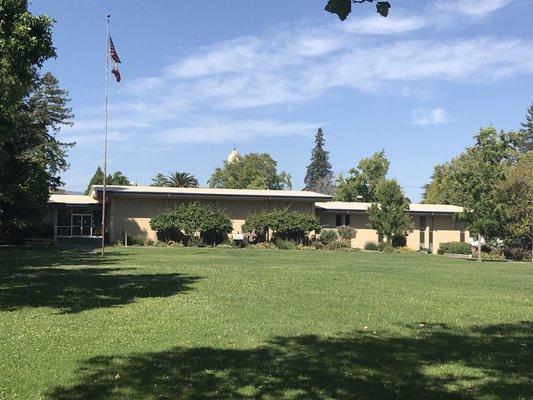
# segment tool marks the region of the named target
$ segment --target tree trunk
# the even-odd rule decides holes
[[[478,234],[478,248],[477,261],[480,262],[482,261],[481,256],[481,255],[482,249],[481,251],[482,245],[482,238],[481,234]]]

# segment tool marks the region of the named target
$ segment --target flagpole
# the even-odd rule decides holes
[[[106,55],[106,68],[105,91],[105,130],[104,149],[103,186],[102,216],[102,226],[101,230],[102,232],[101,255],[104,256],[105,252],[105,227],[106,205],[106,186],[107,168],[107,164],[108,120],[109,87],[109,54],[110,42],[109,44],[110,36],[110,13],[107,16]]]

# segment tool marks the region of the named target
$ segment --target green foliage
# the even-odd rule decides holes
[[[292,187],[290,175],[285,172],[277,173],[277,162],[268,154],[251,153],[246,155],[238,157],[230,162],[225,161],[223,168],[216,168],[208,182],[210,187],[217,188],[244,189],[267,189],[276,190],[289,189]]]
[[[497,253],[489,253],[483,252],[481,255],[481,259],[484,261],[501,261],[499,262],[506,261],[506,260],[505,256]]]
[[[270,211],[261,213],[251,214],[246,217],[246,221],[242,228],[246,232],[250,232],[255,229],[257,233],[262,235],[272,229],[275,238],[285,239],[299,242],[303,242],[309,232],[319,230],[321,225],[318,219],[315,215],[305,212],[293,211],[289,209],[277,209]]]
[[[521,124],[522,128],[520,132],[518,147],[521,152],[533,151],[533,104],[528,108],[526,116],[526,120]]]
[[[182,241],[186,244],[200,245],[205,244],[211,245],[223,242],[226,234],[232,232],[232,224],[228,216],[223,212],[209,205],[198,202],[192,202],[180,205],[176,209],[166,211],[151,219],[150,224],[151,228],[157,231],[159,240],[169,241],[168,240]],[[199,238],[195,235],[199,234]]]
[[[325,249],[328,250],[340,250],[352,248],[349,242],[345,240],[335,240],[331,242],[327,244],[326,243]]]
[[[508,240],[531,247],[531,243],[533,239],[533,151],[529,151],[520,155],[516,163],[505,167],[503,172],[505,179],[500,182],[497,188],[497,197],[499,202],[503,204],[504,220],[504,231]]]
[[[329,152],[324,149],[325,140],[324,139],[324,134],[322,128],[319,128],[315,136],[315,146],[312,151],[311,162],[307,167],[307,171],[304,180],[305,185],[304,190],[328,194],[332,192],[333,186],[332,178],[333,174],[329,160]],[[327,193],[323,190],[327,190]]]
[[[452,254],[463,254],[467,255],[471,254],[471,248],[470,244],[462,242],[444,242],[446,243],[441,243],[438,250],[438,254],[443,254],[447,253]]]
[[[369,241],[364,244],[364,249],[367,250],[375,251],[379,250],[379,247],[377,243],[372,241]]]
[[[394,247],[394,252],[401,254],[416,254],[419,252],[416,250],[414,250],[406,246],[400,246],[398,247]]]
[[[348,226],[342,226],[336,229],[339,237],[342,239],[346,240],[350,240],[356,237],[356,235],[357,231],[353,228]]]
[[[107,175],[106,184],[108,185],[127,186],[131,186],[131,183],[127,177],[120,171],[113,172],[115,173]],[[104,175],[102,169],[98,166],[85,191],[85,194],[88,195],[91,190],[91,186],[96,185],[103,185],[103,179]]]
[[[385,179],[389,169],[390,163],[386,157],[383,149],[382,151],[375,153],[370,157],[362,160],[358,163],[357,167],[349,170],[349,175],[347,178],[339,177],[337,185],[337,190],[335,196],[335,201],[342,201],[353,202],[357,201],[372,202],[376,201],[376,196],[375,191],[378,184]]]
[[[391,242],[394,248],[395,247],[402,247],[406,246],[407,242],[407,240],[406,236],[402,235],[396,235],[391,238]]]
[[[394,248],[390,242],[382,242],[378,244],[378,250],[384,252],[388,253],[389,252],[393,252],[394,250]]]
[[[337,14],[340,20],[344,22],[352,10],[352,2],[355,3],[373,2],[375,0],[328,0],[324,10],[334,14]],[[385,1],[378,1],[376,4],[376,11],[383,17],[387,17],[391,6],[389,2]]]
[[[276,247],[281,250],[293,250],[297,249],[297,248],[294,242],[292,241],[279,238],[276,238],[274,242]]]
[[[195,176],[191,174],[186,172],[181,172],[175,171],[166,176],[160,173],[158,173],[152,180],[153,182],[151,186],[166,187],[179,187],[194,188],[199,186],[199,183]]]
[[[367,211],[369,220],[371,225],[380,235],[391,240],[395,236],[405,236],[412,231],[413,227],[412,221],[408,214],[409,203],[402,190],[396,180],[383,180],[376,186],[375,193],[375,198],[377,202],[372,204]]]
[[[323,244],[327,245],[336,240],[339,238],[337,231],[330,229],[326,229],[328,230],[322,230],[320,234],[320,240]]]

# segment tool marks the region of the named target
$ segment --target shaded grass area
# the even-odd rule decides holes
[[[229,249],[113,248],[105,259],[85,252],[50,249],[26,249],[0,248],[0,399],[291,399],[526,399],[531,397],[533,347],[531,319],[532,270],[530,264],[477,264],[437,256],[360,253],[237,250]]]

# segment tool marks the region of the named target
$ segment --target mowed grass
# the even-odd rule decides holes
[[[0,248],[0,399],[414,399],[530,399],[533,393],[532,265],[524,263],[478,263],[428,255],[220,249],[110,248],[106,259],[79,251]]]

